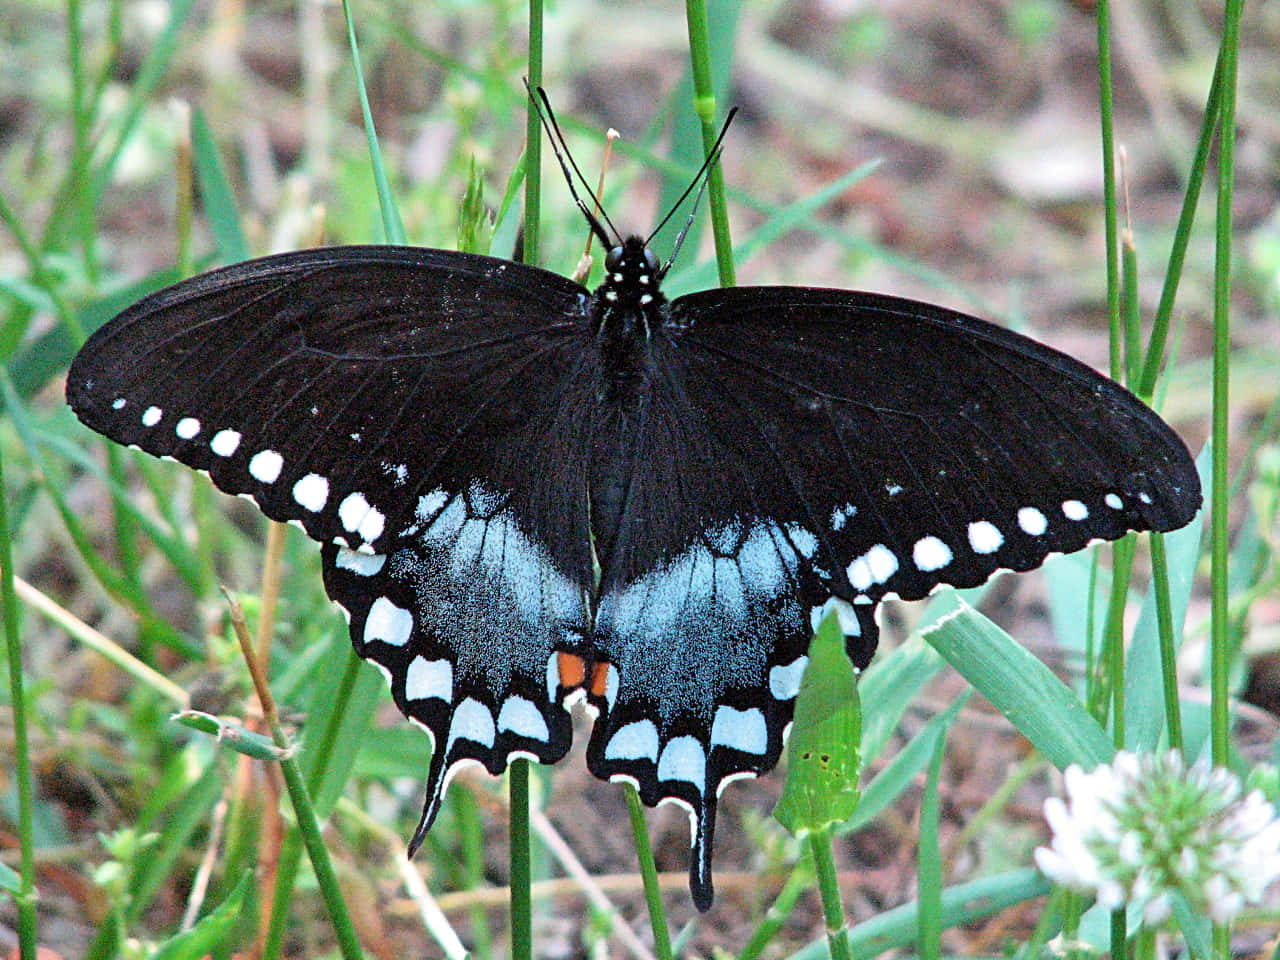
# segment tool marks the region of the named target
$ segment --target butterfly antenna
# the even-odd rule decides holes
[[[574,201],[587,220],[593,232],[607,249],[621,242],[621,236],[601,206],[599,218],[582,199],[575,184],[580,182],[589,193],[591,187],[573,159],[556,120],[548,98],[543,88],[539,87],[536,92],[530,89],[526,78],[525,83],[530,99],[542,125],[547,134]]]
[[[670,256],[662,268],[661,275],[665,274],[675,259],[692,225],[699,204],[708,184],[710,169],[719,158],[727,132],[738,111],[738,107],[733,107],[729,112],[719,134],[698,171],[675,203],[645,241],[646,248],[653,239],[671,219],[690,194],[697,188],[697,195],[687,221],[677,237]]]

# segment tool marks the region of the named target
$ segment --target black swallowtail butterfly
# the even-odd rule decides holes
[[[554,764],[570,747],[569,698],[583,696],[598,711],[586,756],[596,777],[632,779],[646,804],[675,800],[692,811],[691,891],[700,910],[711,905],[711,849],[718,793],[731,778],[767,772],[778,762],[814,626],[834,608],[855,665],[866,666],[877,646],[876,604],[887,595],[920,599],[938,585],[976,586],[999,569],[1030,570],[1048,557],[1135,530],[1172,530],[1189,522],[1201,503],[1199,479],[1184,444],[1161,419],[1123,388],[1069,357],[1007,330],[934,305],[868,293],[797,287],[714,288],[667,301],[659,289],[665,271],[641,238],[610,238],[588,210],[593,230],[610,244],[604,282],[593,292],[553,272],[490,257],[422,248],[353,245],[266,257],[202,274],[145,298],[95,332],[71,365],[67,400],[86,425],[114,440],[207,472],[222,491],[250,496],[271,519],[296,523],[321,544],[326,592],[346,612],[355,649],[386,673],[396,705],[434,741],[417,846],[436,813],[452,770],[471,759],[497,775],[515,754]]]

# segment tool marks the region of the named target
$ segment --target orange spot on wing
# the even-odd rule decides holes
[[[607,662],[602,661],[593,664],[589,692],[593,697],[604,697],[608,678],[612,665]]]
[[[557,667],[560,683],[565,690],[572,690],[583,686],[586,680],[587,670],[587,663],[584,658],[575,654],[563,652],[557,652]]]

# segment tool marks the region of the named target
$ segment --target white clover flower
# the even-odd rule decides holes
[[[1155,928],[1169,917],[1175,893],[1181,893],[1194,908],[1205,911],[1217,923],[1228,923],[1249,903],[1258,903],[1267,886],[1280,875],[1280,818],[1259,789],[1242,796],[1241,782],[1229,771],[1199,762],[1188,769],[1177,751],[1161,756],[1120,752],[1110,765],[1104,764],[1087,773],[1074,764],[1065,771],[1066,802],[1054,796],[1045,801],[1044,814],[1052,832],[1052,845],[1035,850],[1036,865],[1053,881],[1092,895],[1107,910],[1132,904],[1140,908],[1145,925]]]

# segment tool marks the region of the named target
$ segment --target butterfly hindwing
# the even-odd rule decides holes
[[[582,590],[557,570],[543,546],[522,534],[507,508],[486,509],[493,500],[475,490],[443,503],[435,515],[422,521],[423,531],[388,554],[366,554],[326,543],[322,553],[325,589],[346,614],[357,653],[383,670],[399,710],[429,733],[434,744],[423,815],[414,846],[434,819],[449,777],[460,762],[478,761],[492,774],[500,774],[513,754],[521,754],[552,764],[568,751],[572,730],[554,674],[554,647],[585,632],[587,619]]]

